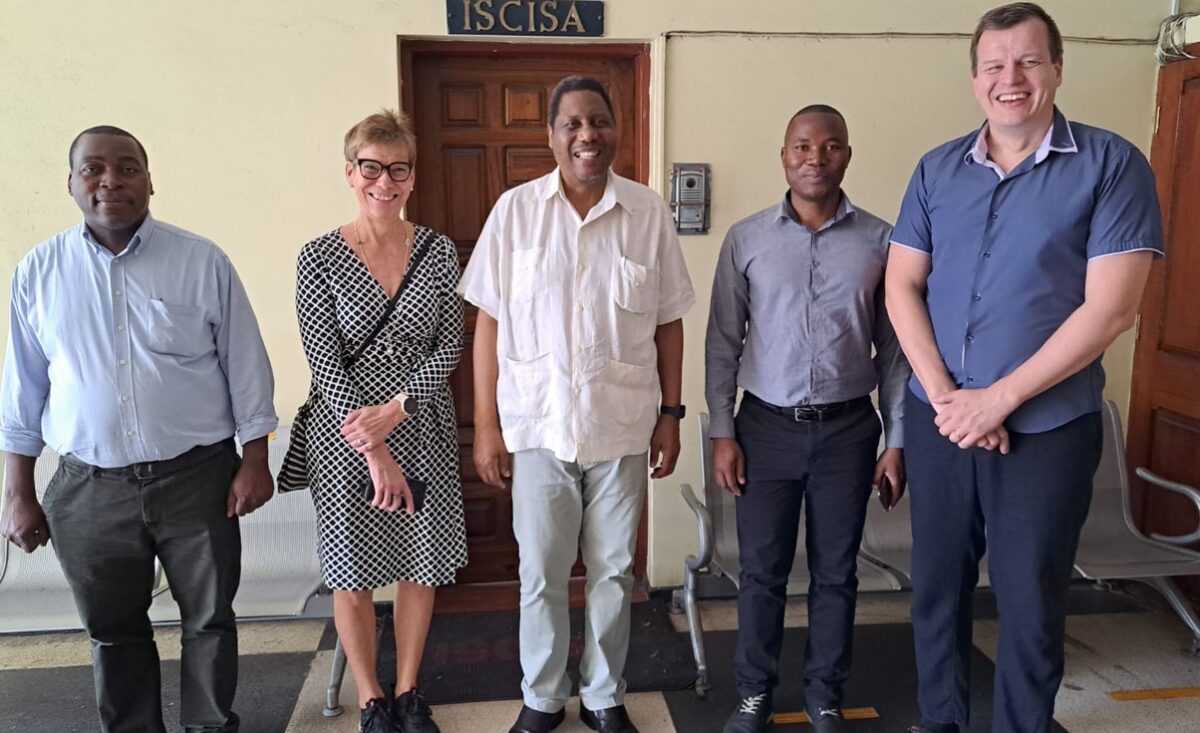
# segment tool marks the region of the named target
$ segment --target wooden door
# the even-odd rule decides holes
[[[1158,125],[1153,142],[1152,159],[1165,226],[1166,258],[1154,265],[1142,304],[1140,327],[1135,353],[1128,435],[1129,462],[1137,509],[1143,530],[1172,534],[1188,533],[1196,527],[1196,512],[1185,498],[1144,484],[1131,471],[1140,465],[1165,478],[1200,487],[1200,310],[1196,287],[1200,284],[1200,60],[1172,63],[1160,71],[1158,93]],[[1200,580],[1194,578],[1184,585],[1192,597],[1200,600]],[[1188,50],[1200,56],[1200,43]]]
[[[546,134],[546,112],[551,90],[560,79],[575,74],[595,77],[607,86],[613,104],[622,143],[613,165],[615,172],[645,183],[647,170],[648,51],[645,46],[508,44],[404,41],[401,48],[403,106],[412,115],[418,140],[417,182],[408,207],[409,218],[450,236],[457,244],[461,263],[465,266],[492,205],[503,191],[549,172],[556,167]],[[518,551],[512,531],[512,507],[509,491],[488,486],[479,479],[473,464],[473,374],[471,358],[476,309],[467,305],[465,355],[450,380],[457,412],[469,559],[469,565],[458,573],[458,583],[504,582],[518,580]],[[640,544],[638,574],[644,573],[644,539]]]

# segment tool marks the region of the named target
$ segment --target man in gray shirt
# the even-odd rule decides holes
[[[802,503],[807,500],[806,535],[811,580],[808,597],[809,633],[806,655],[805,707],[817,733],[842,732],[842,687],[848,675],[857,586],[856,557],[872,487],[890,507],[903,493],[902,422],[904,388],[910,372],[884,308],[883,281],[891,225],[852,204],[839,188],[852,155],[845,120],[835,108],[815,104],[797,112],[789,122],[780,156],[789,188],[784,200],[733,225],[723,243],[715,275],[706,345],[706,397],[709,404],[714,474],[719,485],[736,496],[740,573],[738,646],[734,666],[741,702],[725,725],[725,733],[757,733],[768,728],[782,642],[786,584],[795,552]],[[868,395],[878,386],[888,448],[876,459],[881,427]],[[745,390],[740,410],[733,417],[737,387]]]

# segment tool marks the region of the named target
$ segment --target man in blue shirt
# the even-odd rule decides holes
[[[108,125],[83,131],[71,145],[68,187],[85,220],[34,248],[19,264],[13,278],[9,340],[0,387],[0,448],[7,453],[1,533],[28,553],[52,540],[92,644],[97,700],[103,732],[163,733],[158,657],[148,616],[156,558],[160,561],[182,614],[181,721],[187,731],[237,731],[239,718],[231,709],[237,678],[237,639],[232,602],[239,583],[241,546],[237,519],[266,502],[273,492],[265,441],[278,422],[273,407],[273,376],[253,312],[230,261],[212,242],[152,218],[147,210],[152,187],[145,150],[131,134]],[[34,485],[34,465],[46,444],[63,457],[39,504]],[[241,459],[232,441],[235,431],[244,445]]]
[[[993,731],[1030,733],[1051,730],[1055,695],[1063,674],[1064,602],[1079,534],[1089,506],[1092,480],[1101,452],[1102,354],[1115,338],[1133,325],[1152,259],[1162,253],[1162,231],[1152,172],[1143,155],[1127,141],[1110,132],[1068,121],[1053,103],[1062,75],[1062,38],[1052,18],[1034,3],[1014,3],[986,12],[975,31],[971,49],[973,91],[988,120],[981,129],[935,149],[921,159],[911,179],[893,235],[886,280],[888,310],[914,375],[904,415],[913,527],[913,611],[922,723],[912,731],[959,731],[967,727],[972,594],[985,548],[1000,615]]]

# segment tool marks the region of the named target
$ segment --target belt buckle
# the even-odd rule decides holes
[[[793,416],[795,422],[811,422],[815,417],[819,419],[819,413],[814,415],[809,406],[797,406],[793,408]]]

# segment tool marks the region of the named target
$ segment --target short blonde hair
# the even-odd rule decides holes
[[[344,140],[344,152],[347,162],[354,162],[359,151],[366,146],[378,144],[401,145],[407,149],[410,163],[415,163],[417,150],[416,139],[409,116],[401,111],[384,108],[377,113],[368,116],[353,126],[346,134]]]

